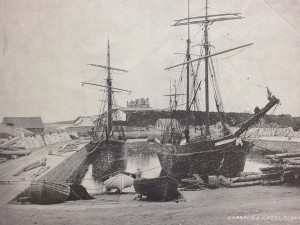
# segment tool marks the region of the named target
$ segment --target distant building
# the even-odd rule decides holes
[[[141,98],[139,99],[132,100],[128,102],[127,103],[127,108],[150,108],[149,98],[143,99],[145,98]]]
[[[10,126],[18,128],[18,127],[27,129],[28,130],[35,133],[39,133],[44,131],[44,125],[42,121],[41,117],[4,117],[3,120],[3,124],[6,124],[6,126]]]

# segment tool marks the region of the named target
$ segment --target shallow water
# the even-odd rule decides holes
[[[161,172],[161,167],[157,155],[149,150],[147,142],[138,140],[131,140],[125,144],[128,152],[127,160],[112,161],[104,156],[102,158],[96,159],[92,162],[88,163],[88,169],[84,177],[81,182],[82,185],[85,186],[90,193],[98,193],[104,190],[102,184],[101,178],[105,175],[115,172],[119,171],[123,171],[132,173],[136,173],[139,168],[141,172],[141,177],[150,178],[159,177]],[[263,160],[262,155],[256,154],[251,154],[247,156],[244,171],[247,172],[259,172],[259,168],[266,167],[270,166]]]

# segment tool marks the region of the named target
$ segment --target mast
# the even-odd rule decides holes
[[[187,70],[187,74],[186,79],[187,85],[186,102],[186,125],[185,134],[186,142],[189,142],[189,132],[190,114],[189,97],[189,89],[190,71],[190,63],[188,63],[186,68]],[[190,28],[188,24],[188,33],[187,46],[187,50],[186,57],[187,61],[190,61]],[[188,1],[188,19],[189,17],[189,0]],[[188,21],[189,23],[189,20]]]
[[[112,130],[112,86],[111,77],[110,60],[110,47],[109,40],[108,38],[108,42],[107,59],[107,85],[108,101],[107,118],[107,132],[109,136]]]
[[[205,61],[205,99],[206,109],[205,134],[208,135],[210,134],[209,127],[210,114],[209,113],[209,58],[228,52],[249,46],[254,43],[247,44],[229,49],[216,53],[210,54],[210,47],[208,37],[208,25],[213,23],[232,20],[241,19],[245,17],[240,16],[240,13],[225,13],[208,15],[208,0],[205,0],[205,15],[203,16],[189,17],[181,19],[175,20],[175,24],[172,26],[177,26],[188,25],[188,29],[187,52],[186,56],[187,60],[183,63],[171,66],[165,69],[168,70],[177,67],[181,66],[186,65],[187,71],[187,105],[189,105],[189,69],[192,62],[203,60]],[[189,25],[192,24],[192,25],[199,24],[204,24],[204,56],[200,56],[199,58],[191,60],[190,57],[190,42]],[[186,131],[188,131],[189,123],[188,119],[190,112],[190,106],[187,106],[187,118]],[[189,14],[189,7],[188,12]]]
[[[205,92],[206,110],[206,130],[205,130],[206,135],[209,135],[210,131],[209,133],[209,86],[208,77],[209,79],[208,72],[208,58],[205,58]],[[206,5],[205,7],[206,11],[205,18],[207,22],[205,24],[205,28],[204,32],[205,40],[204,46],[205,50],[205,56],[208,56],[209,54],[208,37],[208,12],[207,3],[208,5],[208,0],[206,0]]]
[[[123,91],[131,93],[131,91],[119,88],[112,87],[111,71],[117,71],[124,72],[128,72],[127,70],[121,69],[115,67],[111,67],[110,64],[110,45],[109,40],[108,38],[107,51],[107,65],[91,64],[87,64],[87,65],[101,68],[107,70],[107,72],[106,85],[97,84],[93,83],[86,82],[82,82],[82,85],[89,85],[102,87],[106,88],[107,94],[107,106],[108,104],[107,111],[107,127],[105,128],[108,135],[108,136],[111,134],[112,130],[112,93],[118,91]]]

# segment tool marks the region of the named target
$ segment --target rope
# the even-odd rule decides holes
[[[283,20],[298,34],[296,35],[299,35],[299,31],[286,20],[281,14],[270,5],[267,1],[263,0],[264,3],[269,7]]]
[[[99,142],[97,146],[96,146],[94,150],[86,154],[88,155],[93,153],[98,147],[102,142]]]

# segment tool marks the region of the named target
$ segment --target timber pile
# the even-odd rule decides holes
[[[280,172],[278,171],[268,170],[264,172],[266,173],[256,173],[243,175],[239,177],[233,178],[230,179],[231,183],[227,185],[227,187],[234,188],[238,187],[242,187],[258,185],[270,186],[283,184],[285,182],[284,181]]]
[[[0,156],[2,156],[5,158],[14,158],[18,156],[23,156],[27,155],[31,153],[32,149],[36,149],[44,146],[54,144],[60,142],[68,141],[78,137],[77,133],[75,132],[66,133],[68,132],[63,132],[61,133],[56,133],[40,135],[38,133],[37,135],[24,137],[25,136],[19,137],[13,137],[15,138],[10,137],[7,139],[0,139]]]
[[[269,186],[280,185],[286,183],[283,175],[281,172],[279,167],[269,167],[268,169],[266,168],[261,172],[242,172],[239,177],[227,178],[221,175],[217,176],[209,176],[207,181],[204,176],[202,180],[199,175],[195,174],[193,178],[188,178],[180,180],[179,189],[181,191],[193,191],[202,190],[206,187],[212,189],[214,189],[222,187],[233,188],[250,186],[259,185]]]
[[[10,137],[7,139],[1,139],[0,144],[0,154],[2,159],[1,162],[5,162],[8,158],[14,158],[18,156],[20,156],[29,155],[31,152],[31,150],[26,150],[24,146],[19,145],[19,143],[18,142],[23,138],[19,137],[13,137],[15,138]]]
[[[208,182],[206,185],[208,188],[213,189],[221,187],[224,187],[233,188],[250,186],[259,185],[263,185],[268,186],[279,185],[285,183],[285,182],[282,177],[280,172],[276,172],[272,171],[269,174],[269,170],[268,173],[249,172],[245,173],[241,173],[240,177],[228,178],[225,177],[221,175],[219,176],[209,176],[208,178]]]
[[[193,177],[194,178],[189,178],[183,179],[181,180],[178,186],[179,189],[177,190],[186,191],[196,191],[203,190],[206,185],[204,181],[202,179],[198,174],[194,174]]]
[[[233,187],[239,187],[257,185],[280,185],[286,183],[300,183],[300,155],[299,151],[294,153],[286,153],[271,155],[267,155],[266,157],[272,163],[276,165],[265,168],[260,168],[261,173],[254,175],[243,176],[236,178],[231,179],[232,183],[228,186]]]
[[[299,183],[300,181],[300,155],[299,151],[294,153],[289,153],[270,155],[266,156],[271,162],[276,163],[277,163],[277,165],[271,168],[268,172],[273,168],[273,170],[275,170],[279,171],[282,175],[283,179],[288,183]],[[263,172],[266,169],[262,169]]]

